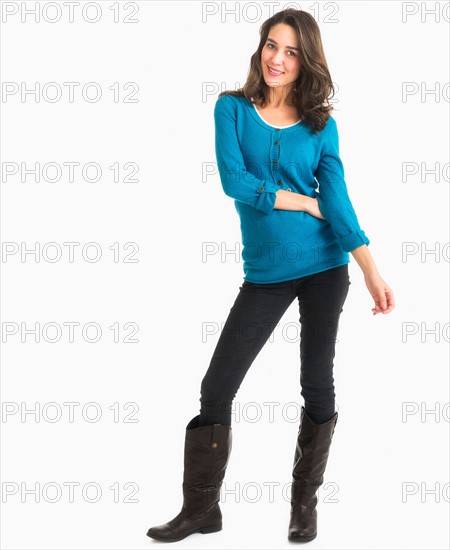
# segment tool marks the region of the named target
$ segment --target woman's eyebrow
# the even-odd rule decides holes
[[[299,51],[299,49],[295,47],[293,47],[287,46],[288,49],[290,49]],[[278,43],[274,40],[270,38],[267,38],[267,40],[273,42],[275,44],[276,44]]]

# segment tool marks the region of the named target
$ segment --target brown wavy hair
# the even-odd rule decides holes
[[[258,48],[251,58],[247,79],[243,87],[236,90],[227,90],[220,93],[218,97],[229,95],[244,97],[250,102],[262,107],[267,104],[265,93],[268,87],[263,77],[261,62],[261,53],[271,28],[278,23],[284,23],[290,25],[296,32],[299,51],[300,73],[285,100],[290,104],[296,106],[299,117],[316,134],[322,130],[330,116],[333,108],[329,101],[336,93],[331,78],[324,52],[319,27],[313,16],[305,11],[289,8],[275,14],[264,22],[260,28],[260,42]]]

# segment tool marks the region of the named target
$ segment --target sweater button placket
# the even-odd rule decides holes
[[[281,186],[282,182],[279,171],[280,146],[280,140],[281,136],[280,129],[277,128],[273,134],[270,155],[272,175],[277,184]]]

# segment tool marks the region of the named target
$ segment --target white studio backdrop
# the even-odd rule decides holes
[[[223,193],[215,164],[213,110],[219,91],[243,86],[263,21],[286,6],[312,12],[320,26],[329,67],[337,90],[334,106],[349,193],[381,275],[393,289],[398,307],[389,315],[371,316],[372,301],[356,261],[351,257],[349,269],[352,283],[340,324],[334,370],[339,418],[323,485],[319,491],[319,536],[307,546],[313,549],[443,549],[449,546],[449,393],[448,360],[449,4],[445,2],[274,2],[118,1],[77,2],[72,12],[67,2],[1,2],[1,195],[1,330],[1,548],[10,550],[123,549],[168,548],[146,536],[147,528],[171,520],[180,510],[185,424],[199,412],[200,384],[243,278],[239,223],[233,200]],[[197,533],[172,546],[178,548],[287,549],[288,495],[301,404],[298,302],[293,302],[249,371],[236,397],[233,421],[233,449],[221,493],[224,531],[206,536]]]

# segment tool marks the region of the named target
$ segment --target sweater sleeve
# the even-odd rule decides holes
[[[272,212],[276,199],[276,192],[280,189],[275,183],[257,178],[246,169],[237,136],[237,129],[236,104],[229,95],[223,95],[216,102],[214,110],[215,134],[215,147],[218,169],[223,189],[226,195],[251,206],[267,215]]]
[[[316,179],[319,183],[319,193],[317,197],[320,210],[336,236],[340,245],[344,251],[349,252],[364,244],[369,245],[370,241],[360,226],[349,196],[345,180],[343,164],[339,155],[339,139],[336,121],[333,117],[330,117],[324,130],[325,135],[320,158],[315,174]]]

